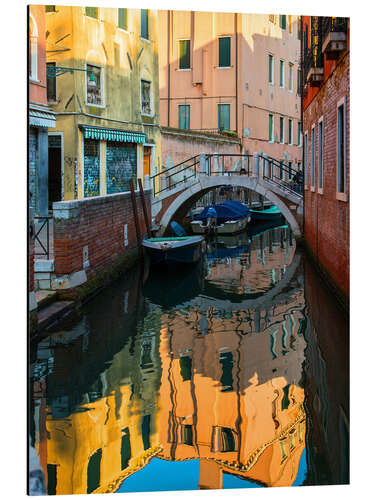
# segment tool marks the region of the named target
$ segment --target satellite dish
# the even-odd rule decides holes
[[[250,132],[249,128],[245,128],[244,131],[244,137],[248,138],[250,136]]]

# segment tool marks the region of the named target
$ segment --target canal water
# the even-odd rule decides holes
[[[30,444],[37,451],[48,494],[63,494],[240,488],[342,484],[349,483],[349,436],[348,325],[346,317],[296,244],[289,226],[272,227],[259,226],[237,236],[223,236],[209,242],[206,255],[198,265],[170,273],[152,270],[148,274],[135,270],[104,290],[84,307],[79,316],[62,323],[30,349]]]

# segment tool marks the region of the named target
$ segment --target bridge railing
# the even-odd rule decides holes
[[[303,188],[304,182],[303,177],[303,173],[284,163],[271,157],[259,155],[259,162],[263,178],[277,185],[286,191],[301,197],[303,196]]]
[[[206,154],[207,170],[205,173],[210,176],[219,175],[226,175],[230,176],[235,175],[245,175],[249,176],[253,175],[252,160],[253,155],[245,154]]]
[[[200,172],[200,155],[196,155],[178,164],[163,170],[164,171],[158,173],[151,177],[153,184],[154,196],[164,191],[172,189],[180,184],[185,182],[190,179],[198,176]]]

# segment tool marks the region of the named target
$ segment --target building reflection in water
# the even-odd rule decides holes
[[[254,237],[242,255],[213,258],[188,274],[162,279],[151,276],[143,288],[137,274],[117,283],[88,304],[79,323],[69,330],[56,332],[38,344],[32,360],[31,437],[44,471],[49,494],[63,494],[126,491],[127,478],[137,479],[140,470],[147,474],[149,461],[155,457],[167,466],[171,461],[185,463],[194,459],[199,459],[199,488],[222,488],[224,473],[264,486],[290,486],[295,482],[305,446],[306,426],[304,374],[306,343],[306,329],[303,260],[295,250],[294,241],[284,231],[274,232],[271,246],[269,234],[263,235],[263,244]],[[153,478],[137,483],[137,491],[148,491]],[[225,273],[227,265],[232,265],[232,284]],[[220,283],[220,273],[212,270],[222,266],[223,278]]]

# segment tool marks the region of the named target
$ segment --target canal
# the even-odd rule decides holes
[[[349,347],[347,318],[296,243],[288,226],[259,227],[237,236],[224,236],[208,242],[206,254],[199,264],[170,274],[153,270],[147,274],[136,269],[106,289],[84,306],[77,317],[68,319],[30,347],[30,443],[37,453],[45,476],[47,494],[123,492],[343,484],[349,483]]]

